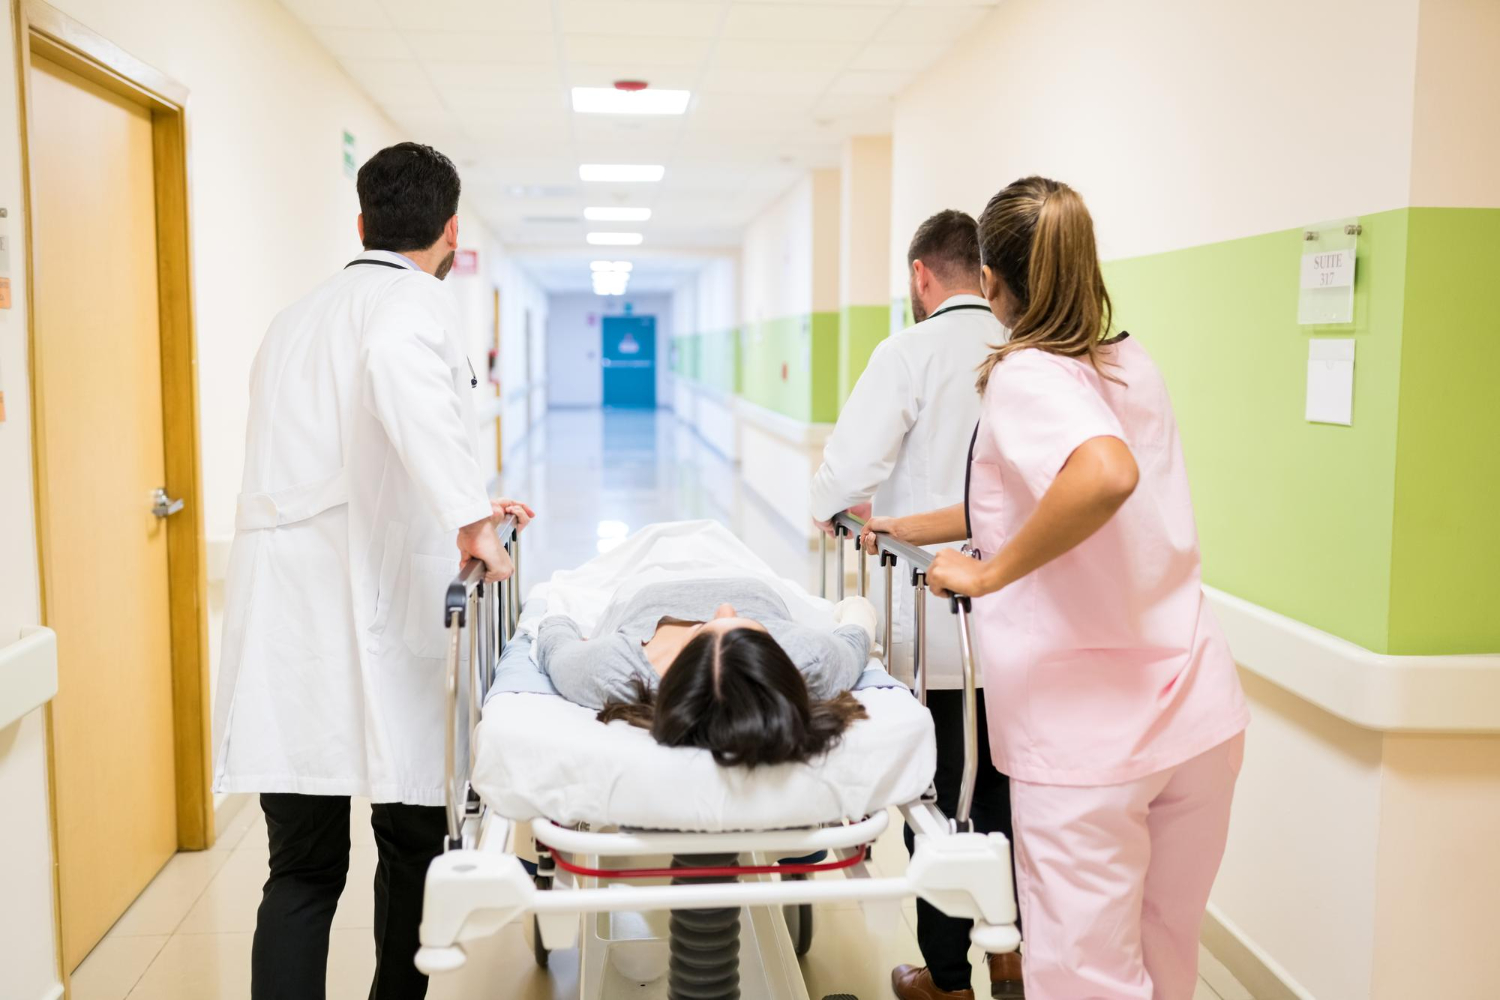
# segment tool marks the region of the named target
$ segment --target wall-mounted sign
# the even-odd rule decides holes
[[[1304,254],[1302,258],[1301,277],[1301,287],[1305,289],[1326,288],[1352,286],[1354,281],[1355,257],[1353,249],[1348,250],[1324,251]]]
[[[1357,241],[1362,230],[1358,221],[1353,219],[1319,224],[1304,230],[1299,279],[1298,324],[1305,325],[1349,324],[1353,322]]]
[[[356,178],[358,170],[358,165],[354,134],[345,129],[342,133],[342,161],[343,171],[346,177]]]
[[[454,262],[450,273],[455,276],[470,276],[478,274],[479,269],[477,251],[470,249],[457,249],[455,253]]]

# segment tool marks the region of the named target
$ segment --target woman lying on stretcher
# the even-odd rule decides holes
[[[835,607],[836,625],[830,632],[795,623],[782,598],[764,582],[749,578],[683,580],[649,584],[607,606],[592,637],[585,639],[574,620],[560,615],[542,619],[537,634],[537,661],[561,696],[600,711],[600,721],[622,720],[650,731],[659,744],[709,749],[719,764],[754,766],[806,761],[833,748],[851,721],[865,717],[864,709],[849,692],[868,664],[876,618],[873,607],[864,598],[851,598]]]

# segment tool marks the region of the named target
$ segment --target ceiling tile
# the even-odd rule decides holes
[[[788,70],[822,70],[844,66],[854,55],[860,46],[853,42],[820,41],[793,39],[727,39],[720,41],[712,60],[716,67],[753,70],[768,74],[778,73]]]
[[[554,29],[551,4],[534,0],[423,0],[419,4],[407,0],[382,0],[392,25],[405,30],[529,32],[551,33]]]
[[[637,36],[713,37],[717,32],[722,9],[718,4],[687,2],[679,0],[561,0],[563,29],[570,34]]]
[[[892,12],[890,7],[815,3],[735,3],[730,9],[723,31],[723,38],[824,40],[858,44],[869,38],[874,31]]]
[[[586,64],[637,65],[648,67],[692,68],[700,67],[708,55],[712,39],[705,37],[638,37],[621,38],[617,36],[588,34],[567,34],[564,41],[567,59],[572,63]]]
[[[907,72],[873,71],[851,71],[840,75],[828,90],[830,95],[887,96],[896,94],[908,84],[914,74]]]
[[[987,9],[975,7],[934,7],[930,8],[907,8],[896,11],[874,40],[881,43],[906,44],[950,44],[985,16]]]
[[[343,28],[332,27],[314,29],[314,34],[327,50],[342,62],[354,61],[404,59],[411,58],[412,54],[403,36],[396,31],[388,28]]]
[[[378,5],[373,5],[365,0],[282,0],[282,5],[305,24],[312,27],[390,27],[384,12]]]
[[[918,71],[934,63],[950,46],[944,43],[913,44],[909,43],[877,42],[865,46],[848,66],[853,70],[899,71]]]
[[[436,84],[445,88],[461,88],[507,95],[517,104],[539,99],[544,100],[562,93],[563,87],[561,76],[553,66],[532,66],[528,67],[500,66],[488,63],[448,63],[437,62],[426,64],[427,73]]]
[[[557,61],[556,43],[551,33],[432,31],[411,31],[405,33],[414,54],[419,58],[436,62],[482,62],[500,65],[550,65]]]
[[[831,83],[836,71],[831,69],[820,71],[798,70],[769,74],[764,71],[716,68],[705,74],[702,83],[702,90],[704,94],[725,93],[748,95],[765,94],[781,95],[800,94],[811,96],[819,94]]]

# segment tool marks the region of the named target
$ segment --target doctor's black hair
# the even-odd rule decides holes
[[[399,252],[423,250],[431,246],[441,237],[447,221],[457,213],[460,193],[460,178],[454,165],[444,154],[429,146],[412,142],[403,142],[383,149],[372,156],[359,170],[356,185],[363,222],[363,244],[366,249]]]
[[[978,288],[981,263],[977,221],[964,211],[950,209],[938,212],[921,223],[912,238],[907,254],[908,270],[918,258],[946,285],[961,284]]]
[[[834,748],[851,722],[867,717],[863,706],[847,691],[826,702],[812,699],[802,674],[781,646],[766,632],[744,627],[721,631],[702,631],[685,645],[669,667],[655,693],[637,678],[632,700],[607,704],[597,717],[603,722],[621,720],[650,731],[658,743],[671,747],[695,747],[710,750],[718,765],[751,767],[806,762]]]

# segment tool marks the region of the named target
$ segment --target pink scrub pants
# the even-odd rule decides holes
[[[1196,987],[1200,925],[1225,846],[1233,791],[1243,756],[1243,733],[1177,766],[1129,783],[1090,787],[1070,787],[1011,781],[1018,896],[1025,936],[1025,987],[1028,1000],[1191,1000]]]

